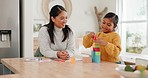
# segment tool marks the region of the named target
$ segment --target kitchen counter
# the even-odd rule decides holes
[[[78,61],[74,64],[72,64],[68,62],[61,62],[53,61],[53,60],[49,62],[36,62],[38,61],[33,62],[29,62],[24,60],[24,58],[7,58],[5,59],[1,59],[2,64],[3,64],[7,67],[13,72],[16,74],[2,75],[1,74],[0,78],[120,78],[120,75],[116,72],[115,67],[117,67],[117,64],[108,62],[101,62],[100,64],[92,63],[82,63],[82,61]]]

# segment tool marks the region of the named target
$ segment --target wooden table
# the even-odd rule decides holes
[[[116,72],[115,68],[117,65],[118,64],[107,62],[101,62],[100,64],[92,63],[82,63],[81,61],[77,61],[76,64],[72,64],[68,62],[59,62],[55,61],[47,62],[27,62],[22,58],[9,58],[5,59],[2,59],[1,62],[12,71],[16,74],[6,75],[1,75],[0,78],[120,78],[120,75]]]

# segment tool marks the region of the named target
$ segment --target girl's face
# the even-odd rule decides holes
[[[111,19],[109,18],[103,18],[102,24],[100,25],[102,32],[107,33],[112,32],[114,28],[114,25]]]
[[[53,17],[51,18],[54,23],[55,26],[59,28],[64,28],[67,22],[67,13],[64,11],[62,11],[59,15],[54,18]]]

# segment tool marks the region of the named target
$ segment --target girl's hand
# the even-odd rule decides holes
[[[94,42],[100,45],[104,46],[108,44],[107,42],[97,37],[96,36],[96,40],[94,40]]]
[[[88,37],[92,38],[96,35],[95,34],[94,32],[90,32],[88,35]]]
[[[69,55],[67,51],[59,51],[58,53],[57,51],[57,56],[62,59],[65,60],[69,59],[70,56]]]

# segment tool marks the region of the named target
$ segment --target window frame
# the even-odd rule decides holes
[[[137,53],[130,53],[126,52],[126,45],[125,47],[126,43],[126,39],[124,35],[125,33],[126,35],[125,31],[126,32],[124,28],[123,29],[122,24],[127,23],[125,24],[132,23],[140,23],[144,22],[147,23],[147,28],[146,41],[146,47],[148,47],[148,1],[146,0],[147,2],[146,6],[147,12],[147,19],[145,20],[141,20],[135,21],[136,20],[131,21],[133,20],[128,21],[130,20],[126,21],[122,21],[122,19],[119,19],[119,25],[118,23],[119,28],[118,26],[119,31],[118,29],[119,34],[121,37],[122,46],[122,50],[121,55],[128,55],[126,54],[130,55],[134,55]],[[118,14],[119,18],[123,18],[121,17],[123,14],[122,15],[123,11],[123,0],[117,0],[116,7],[116,13]]]

